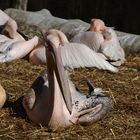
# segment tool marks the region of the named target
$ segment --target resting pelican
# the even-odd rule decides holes
[[[60,55],[62,47],[60,44],[60,35],[50,32],[46,35],[45,51],[47,59],[47,69],[37,78],[23,98],[23,105],[29,118],[30,119],[37,124],[41,124],[46,126],[49,128],[62,129],[70,126],[77,123],[84,125],[90,124],[102,118],[112,107],[112,103],[110,99],[103,94],[101,89],[94,87],[88,79],[87,83],[89,87],[89,95],[85,95],[75,88],[71,81],[69,80],[67,75],[64,69]]]
[[[85,32],[81,32],[72,38],[71,41],[72,42],[82,43],[86,45],[90,48],[97,52],[101,53],[102,54],[106,57],[106,60],[113,61],[112,64],[116,66],[119,66],[124,62],[125,58],[125,54],[123,49],[120,45],[119,41],[115,32],[112,27],[106,27],[103,21],[99,19],[93,19],[92,18],[91,23],[89,30]]]
[[[0,83],[0,109],[1,109],[6,101],[7,97],[6,93],[4,89],[1,85]]]
[[[64,66],[68,66],[72,68],[85,67],[96,67],[99,69],[110,70],[108,71],[117,72],[118,70],[118,69],[114,67],[108,62],[106,61],[104,56],[102,54],[98,53],[97,53],[86,46],[86,45],[78,43],[70,43],[64,33],[58,30],[54,29],[49,29],[47,33],[48,34],[50,33],[58,36],[60,40],[61,51],[61,55],[63,63]],[[35,47],[33,51],[29,54],[28,61],[33,64],[46,64],[46,60],[45,47],[42,45],[38,45],[40,46]]]

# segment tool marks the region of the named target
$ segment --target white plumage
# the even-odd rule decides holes
[[[38,43],[38,37],[36,36],[30,40],[26,41],[23,40],[11,39],[3,35],[0,35],[0,63],[9,62],[13,60],[22,58],[26,56]]]

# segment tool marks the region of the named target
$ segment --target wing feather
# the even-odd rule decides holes
[[[67,43],[61,46],[61,55],[63,63],[66,66],[68,66],[72,68],[85,67],[95,67],[99,69],[110,70],[108,71],[116,72],[119,70],[113,66],[108,62],[99,54],[87,47],[86,45],[77,43]]]

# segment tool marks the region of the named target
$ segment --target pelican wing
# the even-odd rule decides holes
[[[35,36],[35,37],[30,40],[26,41],[19,41],[12,39],[9,38],[3,35],[0,35],[0,63],[9,62],[13,60],[19,59],[24,57],[25,56],[37,45],[38,41],[38,37]]]
[[[65,44],[61,46],[61,55],[63,63],[66,66],[68,66],[72,68],[85,67],[95,67],[99,69],[110,70],[108,71],[116,72],[119,70],[113,66],[108,62],[106,61],[104,57],[103,57],[98,53],[97,53],[86,46],[87,45],[76,43],[65,43]]]
[[[45,80],[49,79],[48,78],[46,74],[46,70],[47,72],[46,68],[40,75],[33,83],[30,89],[28,90],[23,99],[23,106],[26,108],[31,110],[32,109],[33,109],[37,101],[37,97],[38,99],[40,95],[42,90],[42,87],[44,87],[45,81]]]

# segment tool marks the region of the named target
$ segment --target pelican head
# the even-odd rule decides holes
[[[91,31],[100,32],[104,31],[105,27],[105,25],[103,21],[102,20],[93,18],[94,19],[91,19],[90,25],[90,29],[89,30]]]

